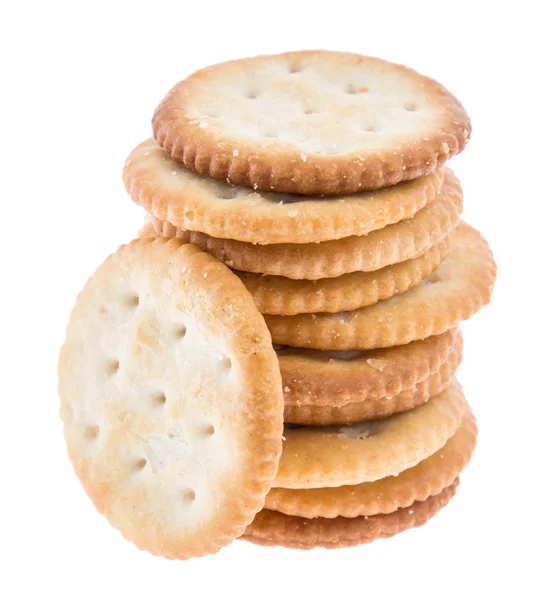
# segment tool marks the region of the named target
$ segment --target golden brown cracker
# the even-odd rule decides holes
[[[436,270],[449,253],[449,235],[428,250],[423,255],[370,272],[353,272],[337,277],[310,281],[306,280],[295,280],[279,276],[269,276],[239,271],[235,271],[253,296],[259,311],[265,314],[290,315],[305,313],[324,312],[331,313],[357,309],[397,295],[417,286]]]
[[[330,548],[342,548],[370,542],[382,538],[387,538],[411,528],[423,525],[454,497],[459,479],[436,495],[391,513],[350,518],[338,517],[331,519],[321,518],[307,519],[265,509],[256,516],[253,523],[247,528],[242,538],[253,543],[264,546],[282,546],[295,549]]]
[[[399,345],[442,333],[469,318],[490,300],[496,274],[496,267],[490,248],[480,233],[465,223],[461,223],[451,238],[451,247],[448,256],[438,269],[418,286],[400,295],[357,310],[339,313],[302,314],[291,316],[266,315],[265,319],[270,330],[274,343],[307,348],[334,350],[358,350]]]
[[[354,235],[363,235],[386,226],[412,217],[438,194],[443,181],[443,169],[385,189],[335,197],[307,196],[266,192],[229,184],[202,176],[173,160],[152,138],[142,143],[131,152],[124,166],[123,177],[126,188],[133,200],[162,221],[168,221],[179,229],[199,231],[218,238],[228,238],[244,242],[261,244],[322,242]]]
[[[231,61],[202,69],[174,86],[158,106],[152,120],[154,137],[174,158],[200,174],[231,183],[266,190],[304,194],[338,194],[385,187],[432,172],[465,147],[471,132],[470,120],[459,101],[438,83],[406,67],[375,58],[348,53],[324,51],[303,51]]]
[[[283,346],[276,346],[283,383],[285,404],[298,406],[310,404],[315,406],[326,405],[342,406],[349,403],[355,403],[395,396],[414,387],[439,369],[454,350],[461,350],[462,336],[459,329],[455,328],[444,333],[404,345],[365,351],[323,351]]]
[[[453,379],[461,360],[462,355],[461,346],[451,352],[446,362],[442,364],[438,370],[430,374],[428,378],[409,389],[405,390],[394,396],[388,396],[378,399],[370,399],[359,402],[344,404],[340,406],[318,404],[290,405],[285,402],[285,422],[299,425],[322,426],[356,423],[386,417],[396,413],[409,410],[425,403],[432,397],[442,392],[450,383]]]
[[[375,271],[386,266],[421,256],[430,248],[442,241],[458,224],[462,207],[462,191],[458,180],[449,169],[445,169],[445,179],[440,192],[434,201],[429,203],[413,217],[362,236],[354,236],[320,243],[259,245],[208,236],[201,232],[179,230],[168,222],[161,221],[154,217],[151,219],[157,235],[180,238],[195,244],[235,270],[281,276],[293,279],[313,280],[337,277],[346,273]]]
[[[312,519],[319,517],[331,519],[338,517],[352,518],[380,514],[387,514],[438,494],[456,480],[470,460],[476,444],[477,428],[472,414],[468,409],[459,428],[443,447],[426,459],[395,477],[389,477],[369,483],[331,488],[294,489],[280,488],[272,488],[265,501],[265,508],[285,514]]]
[[[399,413],[379,420],[343,426],[315,427],[285,427],[282,456],[279,465],[279,469],[272,487],[299,488],[335,487],[373,481],[399,473],[417,464],[441,448],[456,431],[467,408],[467,404],[459,384],[455,380],[445,390],[424,404],[404,413]]]
[[[196,247],[176,239],[146,238],[124,245],[100,266],[78,297],[70,319],[59,361],[59,389],[66,444],[75,472],[96,507],[125,538],[153,554],[182,559],[214,552],[240,535],[261,508],[276,473],[282,445],[283,400],[278,362],[266,326],[245,286],[222,264]]]

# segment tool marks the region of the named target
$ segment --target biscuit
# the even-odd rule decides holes
[[[199,232],[179,230],[167,222],[162,222],[155,218],[151,219],[157,235],[182,238],[197,245],[235,270],[283,276],[292,279],[307,279],[311,280],[335,277],[358,271],[375,271],[389,265],[417,257],[425,253],[428,249],[442,241],[458,224],[462,206],[462,192],[458,180],[449,169],[445,169],[444,183],[435,201],[429,203],[413,217],[362,236],[354,236],[320,243],[255,245],[228,239],[215,238]]]
[[[370,399],[359,402],[345,404],[341,406],[329,405],[292,405],[285,403],[285,414],[284,419],[286,423],[302,425],[320,426],[348,424],[386,417],[396,413],[409,410],[425,403],[432,397],[442,392],[454,378],[462,357],[461,346],[450,354],[446,362],[442,364],[438,370],[430,374],[429,377],[412,388],[401,392],[394,396],[388,396],[378,399]]]
[[[272,488],[265,501],[265,508],[285,514],[312,519],[319,517],[333,519],[339,516],[349,518],[379,514],[388,514],[439,493],[454,482],[469,462],[476,444],[477,428],[472,413],[467,410],[459,428],[443,447],[426,459],[395,477],[389,477],[372,482],[351,486],[305,489]]]
[[[454,351],[461,353],[462,333],[456,328],[444,333],[404,345],[365,351],[321,351],[298,348],[276,346],[283,383],[285,405],[294,406],[312,405],[317,406],[343,406],[350,403],[360,403],[366,401],[379,401],[386,397],[394,397],[417,386],[440,368]]]
[[[78,297],[70,319],[59,361],[59,390],[67,449],[77,475],[99,512],[130,541],[153,554],[182,559],[212,553],[242,534],[262,505],[276,473],[282,445],[283,401],[278,361],[264,323],[244,285],[225,266],[195,247],[177,240],[145,238],[123,246],[96,271]]]
[[[286,426],[284,432],[283,450],[273,487],[295,488],[335,487],[373,481],[397,474],[417,464],[441,448],[456,431],[467,408],[467,404],[459,384],[455,380],[445,390],[424,404],[407,412],[395,414],[384,419],[345,426],[315,427]]]
[[[280,194],[231,185],[199,175],[171,158],[154,140],[150,139],[141,144],[131,152],[125,164],[123,178],[127,190],[133,200],[161,220],[169,222],[180,229],[204,232],[210,236],[260,244],[320,242],[355,235],[362,235],[413,216],[437,195],[442,185],[443,173],[441,169],[423,177],[381,190],[330,198]]]
[[[253,296],[257,307],[263,314],[288,315],[317,312],[338,312],[357,309],[392,297],[416,286],[435,271],[449,253],[449,235],[418,257],[384,267],[376,271],[347,273],[338,277],[314,280],[295,280],[279,276],[268,276],[240,271],[235,271]]]
[[[496,274],[496,267],[488,245],[477,230],[462,222],[451,238],[451,245],[448,257],[435,272],[416,287],[404,293],[367,307],[339,313],[300,314],[292,316],[264,315],[274,343],[323,350],[358,350],[399,345],[442,333],[469,318],[490,300]]]
[[[332,549],[353,546],[382,538],[387,538],[411,528],[423,525],[450,501],[454,495],[459,482],[458,478],[452,485],[441,491],[438,495],[430,497],[423,501],[418,501],[407,507],[388,514],[381,514],[351,518],[337,517],[333,519],[319,518],[307,519],[265,509],[257,514],[253,522],[246,530],[241,539],[263,546],[284,546],[289,548],[306,550],[319,547]]]
[[[230,183],[262,190],[304,194],[341,194],[385,187],[432,172],[464,148],[472,131],[469,118],[459,101],[438,83],[408,68],[375,58],[340,52],[304,51],[232,61],[202,69],[176,85],[159,104],[152,119],[154,137],[174,158],[200,174]]]

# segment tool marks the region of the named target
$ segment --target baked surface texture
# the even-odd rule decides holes
[[[401,412],[410,410],[427,402],[430,398],[439,394],[451,383],[461,362],[462,354],[462,346],[458,345],[449,355],[447,359],[437,370],[433,372],[424,380],[409,389],[405,390],[394,396],[386,396],[382,398],[370,398],[357,402],[344,403],[340,406],[336,406],[337,400],[328,393],[328,397],[333,404],[325,405],[322,399],[316,404],[293,405],[285,402],[285,423],[315,426],[323,426],[348,424],[383,418]]]
[[[262,506],[276,472],[281,451],[283,404],[279,366],[268,331],[247,290],[225,266],[196,247],[176,239],[144,238],[123,246],[100,266],[78,297],[70,319],[59,361],[59,390],[67,449],[77,475],[99,512],[130,541],[154,554],[183,559],[213,552],[240,535]]]
[[[323,350],[359,350],[398,345],[440,334],[469,318],[489,302],[496,277],[496,266],[489,246],[479,232],[465,223],[461,223],[451,238],[451,247],[447,257],[436,271],[417,286],[404,293],[363,308],[339,313],[300,314],[292,316],[264,315],[274,343]]]
[[[349,425],[322,427],[285,427],[283,449],[278,472],[272,487],[300,489],[344,486],[373,481],[398,474],[417,464],[441,448],[457,430],[468,407],[460,386],[455,379],[444,391],[417,408],[382,419]]]
[[[154,217],[150,218],[156,234],[168,237],[178,237],[194,243],[232,268],[236,270],[310,280],[337,277],[346,273],[375,271],[386,266],[421,256],[429,249],[438,244],[457,227],[462,209],[462,191],[457,177],[447,168],[445,172],[444,183],[435,200],[427,204],[411,218],[393,224],[361,236],[354,236],[318,243],[296,244],[291,243],[262,245],[251,244],[229,239],[215,238],[200,232],[180,230],[168,222],[162,222]],[[153,233],[148,226],[145,234]]]
[[[387,187],[434,171],[463,149],[470,136],[471,126],[468,116],[459,101],[438,83],[406,67],[375,58],[341,52],[303,51],[231,61],[202,69],[174,86],[156,109],[152,121],[154,138],[177,161],[205,176],[261,190],[303,194],[340,194]]]
[[[272,488],[265,501],[265,508],[286,514],[307,518],[322,517],[332,519],[341,516],[347,518],[390,513],[437,494],[454,482],[469,462],[476,444],[477,428],[472,413],[467,409],[460,426],[455,433],[442,448],[415,466],[402,472],[396,477],[392,476],[372,482],[349,486],[302,489]]]
[[[264,546],[284,546],[289,548],[306,550],[319,547],[332,549],[353,546],[383,538],[388,538],[408,529],[423,525],[446,505],[456,492],[458,480],[435,496],[431,496],[423,501],[417,501],[408,507],[399,509],[392,513],[350,518],[338,517],[331,519],[321,518],[307,519],[265,509],[256,516],[253,523],[248,527],[242,539]]]
[[[124,166],[123,179],[127,190],[133,200],[159,219],[170,222],[179,229],[199,231],[218,238],[228,238],[246,242],[260,244],[321,242],[353,235],[362,235],[413,216],[437,195],[443,182],[443,168],[420,178],[380,190],[332,197],[294,195],[260,191],[241,186],[235,186],[200,175],[172,159],[152,138],[142,143],[131,152]]]
[[[383,267],[377,271],[348,273],[337,277],[314,280],[291,279],[279,276],[269,276],[241,271],[235,271],[253,296],[259,311],[265,314],[292,315],[303,313],[328,312],[338,312],[360,308],[397,295],[415,287],[436,270],[448,254],[450,246],[449,234],[437,244],[418,257]]]
[[[275,345],[282,377],[285,405],[292,406],[343,406],[347,404],[393,397],[418,385],[446,364],[452,354],[461,354],[462,336],[459,329],[455,328],[437,336],[433,336],[404,345],[361,351],[323,351]]]

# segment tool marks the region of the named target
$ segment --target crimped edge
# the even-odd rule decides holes
[[[392,186],[399,182],[413,179],[439,169],[450,157],[462,151],[470,137],[471,125],[468,115],[458,100],[439,83],[408,68],[375,58],[354,54],[312,50],[228,62],[197,71],[187,79],[175,85],[155,110],[152,120],[153,135],[159,144],[176,160],[203,175],[231,183],[263,190],[309,195],[349,193]],[[392,69],[401,70],[428,89],[444,114],[444,119],[426,136],[409,137],[406,145],[366,152],[356,152],[328,157],[313,154],[301,156],[300,149],[289,150],[282,147],[278,150],[241,144],[218,131],[212,132],[210,127],[199,127],[200,119],[187,117],[187,106],[192,97],[188,89],[192,82],[202,81],[206,76],[217,69],[261,59],[294,61],[317,53],[325,60],[332,56],[361,61],[372,61]]]
[[[430,497],[438,494],[457,479],[471,459],[476,444],[477,434],[477,426],[472,412],[468,409],[459,428],[441,449],[414,467],[403,472],[397,477],[389,477],[375,482],[335,488],[318,488],[302,490],[294,490],[283,488],[272,488],[265,501],[265,508],[286,514],[310,519],[319,517],[331,519],[338,517],[352,518],[360,516],[372,516],[376,514],[387,514],[412,505],[415,501],[423,501]]]
[[[436,294],[435,302],[422,300],[422,286],[429,285],[429,279],[403,294],[367,307],[346,313],[299,314],[292,316],[264,315],[274,343],[321,350],[359,350],[400,345],[442,333],[466,320],[489,303],[496,276],[496,266],[490,248],[480,233],[462,221],[451,240],[451,249],[446,261],[450,261],[461,245],[473,248],[476,256],[471,267],[465,261],[461,264],[463,271],[451,277],[458,285],[449,293],[445,292]],[[443,269],[442,265],[431,277]]]
[[[151,216],[151,221],[156,234],[184,239],[197,245],[233,269],[247,272],[282,276],[292,279],[304,279],[315,280],[335,277],[358,271],[366,272],[375,271],[386,266],[418,257],[443,239],[457,227],[462,209],[462,191],[458,180],[450,169],[445,169],[445,180],[440,192],[434,202],[429,203],[412,218],[391,225],[363,236],[352,236],[342,239],[310,244],[282,244],[256,245],[229,239],[215,238],[200,232],[180,230],[171,224]]]
[[[278,276],[266,276],[259,274],[235,271],[253,296],[257,307],[263,314],[282,315],[288,316],[304,313],[326,312],[331,313],[357,309],[400,294],[416,286],[434,272],[448,254],[450,243],[450,233],[437,244],[427,250],[420,256],[392,265],[388,265],[376,271],[348,273],[335,278],[320,279],[315,281],[293,280]]]
[[[380,190],[332,198],[299,196],[298,201],[283,203],[283,194],[273,199],[250,188],[235,187],[220,183],[225,189],[221,195],[209,187],[201,188],[205,178],[169,158],[154,140],[147,140],[135,148],[127,158],[123,171],[123,179],[126,189],[132,200],[162,221],[167,221],[180,229],[199,231],[218,238],[229,238],[249,243],[265,244],[286,243],[313,243],[332,240],[354,235],[362,235],[412,217],[438,194],[443,182],[443,168],[422,177]],[[185,181],[177,188],[178,178]],[[175,181],[169,186],[169,178]],[[193,180],[185,178],[185,174]]]
[[[401,392],[397,395],[392,397],[388,396],[379,400],[373,399],[345,404],[339,407],[332,405],[306,405],[298,406],[285,404],[285,423],[313,426],[323,426],[348,424],[383,418],[394,414],[412,409],[425,403],[432,397],[442,392],[451,382],[461,361],[462,355],[461,347],[452,351],[446,362],[442,364],[438,370],[430,374],[428,378],[419,383],[415,387]]]
[[[306,550],[318,547],[330,549],[353,546],[383,538],[389,538],[408,529],[423,525],[446,505],[455,494],[459,482],[458,478],[438,494],[391,513],[350,518],[338,517],[334,519],[317,518],[307,519],[265,509],[256,515],[254,521],[246,530],[241,539],[263,546],[282,546],[295,549]]]
[[[283,385],[285,405],[302,406],[308,404],[319,406],[342,406],[346,404],[397,396],[402,392],[413,388],[439,369],[454,350],[462,351],[462,334],[459,328],[454,328],[442,334],[413,342],[409,344],[364,352],[361,357],[348,360],[338,360],[330,359],[325,362],[303,349],[288,348],[277,350]]]
[[[336,487],[374,481],[400,473],[414,466],[441,448],[457,430],[468,406],[460,385],[455,378],[446,389],[426,403],[407,412],[396,414],[381,420],[370,423],[380,428],[369,437],[354,437],[336,427],[333,432],[321,427],[301,427],[286,431],[279,468],[273,487],[300,489],[326,487]],[[351,425],[351,431],[358,431],[361,425]]]
[[[171,256],[185,255],[185,267],[181,271],[183,278],[188,280],[189,285],[199,285],[219,305],[223,298],[238,297],[238,304],[245,313],[249,311],[249,319],[243,319],[238,311],[219,312],[219,319],[223,318],[231,322],[230,330],[235,337],[243,336],[246,348],[238,347],[236,353],[237,369],[243,373],[246,391],[243,397],[247,405],[245,413],[245,437],[247,445],[253,444],[252,450],[246,449],[252,458],[253,464],[246,475],[247,479],[241,489],[243,496],[235,508],[235,518],[230,514],[226,524],[226,531],[219,536],[198,545],[193,553],[187,546],[178,548],[174,545],[168,549],[150,546],[136,537],[127,535],[117,528],[123,537],[141,549],[169,559],[185,559],[214,553],[241,535],[254,516],[261,508],[277,471],[282,447],[282,429],[283,400],[278,364],[268,331],[250,296],[241,282],[221,263],[195,246],[176,239],[145,237],[122,245],[99,266],[78,295],[67,326],[66,340],[61,348],[58,366],[58,388],[62,406],[67,395],[64,370],[65,357],[68,351],[68,335],[74,319],[79,318],[79,304],[86,301],[98,272],[107,268],[122,255],[141,246],[158,245],[169,245],[174,252]],[[110,521],[82,478],[77,458],[68,446],[68,454],[77,474],[98,511]],[[211,274],[207,285],[206,273]]]

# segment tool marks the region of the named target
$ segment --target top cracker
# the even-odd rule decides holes
[[[173,87],[155,111],[152,122],[154,137],[174,158],[202,175],[261,190],[303,194],[339,194],[382,188],[432,172],[464,148],[471,130],[469,118],[459,101],[438,83],[406,67],[355,54],[321,51],[302,51],[232,61],[201,69]]]

